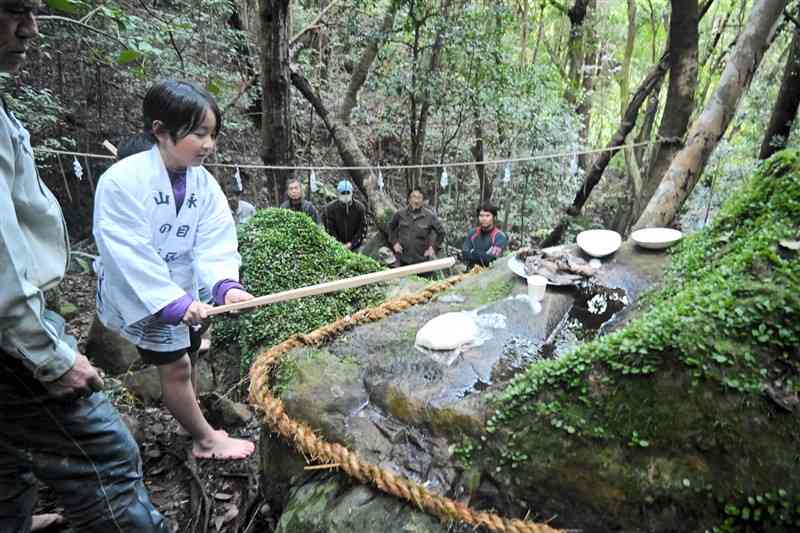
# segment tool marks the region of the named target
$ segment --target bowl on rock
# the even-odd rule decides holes
[[[609,255],[617,251],[621,245],[622,239],[620,234],[612,230],[596,229],[583,231],[577,235],[576,241],[581,250],[590,256],[598,258]]]
[[[637,245],[647,249],[660,250],[665,249],[680,240],[683,236],[681,231],[669,228],[661,227],[651,227],[642,229],[635,231],[631,234],[631,238]]]

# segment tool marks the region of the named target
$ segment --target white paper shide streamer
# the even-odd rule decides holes
[[[319,184],[318,184],[316,175],[314,170],[312,169],[310,172],[309,183],[310,181],[310,188],[312,192],[317,192],[319,189]]]
[[[506,184],[510,183],[511,177],[511,164],[507,163],[505,166],[503,174],[503,183]]]
[[[240,170],[238,166],[237,165],[234,176],[236,191],[240,193],[243,192],[243,187]]]
[[[384,187],[384,181],[381,169],[379,167],[378,171],[377,180],[377,184],[380,191],[383,191]]]
[[[73,163],[73,171],[76,177],[77,177],[79,181],[82,180],[83,174],[83,170],[81,165],[76,156],[74,156]]]
[[[440,184],[443,189],[447,187],[449,182],[449,176],[448,176],[446,168],[443,168],[440,180]]]

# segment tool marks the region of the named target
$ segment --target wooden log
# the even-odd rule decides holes
[[[457,260],[453,257],[420,263],[403,267],[372,273],[290,290],[255,298],[247,301],[214,307],[208,314],[209,316],[256,307],[311,296],[353,288],[416,274],[425,273],[452,267]]]

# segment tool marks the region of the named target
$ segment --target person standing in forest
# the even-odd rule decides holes
[[[351,251],[356,251],[362,244],[366,234],[366,209],[361,203],[353,198],[353,187],[351,182],[347,180],[341,180],[337,185],[338,198],[327,204],[323,210],[323,221],[326,231]]]
[[[217,304],[229,304],[253,299],[238,282],[240,262],[235,225],[225,197],[218,183],[201,164],[214,148],[222,123],[221,110],[208,92],[190,83],[168,80],[152,86],[143,101],[144,128],[155,144],[151,149],[122,159],[105,172],[98,183],[95,200],[93,233],[100,253],[94,265],[98,276],[97,313],[102,323],[136,345],[142,360],[158,367],[164,405],[193,439],[192,453],[197,458],[242,459],[254,452],[253,442],[230,437],[225,431],[212,429],[200,409],[193,384],[194,368],[192,361],[201,345],[202,324],[212,307],[200,299],[199,292],[206,291]]]
[[[477,227],[470,230],[464,240],[462,251],[463,258],[468,270],[477,265],[486,267],[502,255],[508,243],[508,237],[496,226],[495,221],[498,211],[496,207],[489,203],[484,203],[476,209],[479,223]]]
[[[407,197],[408,206],[396,212],[389,225],[389,239],[400,265],[410,265],[433,259],[436,252],[443,242],[445,237],[445,231],[437,216],[431,211],[424,207],[424,195],[420,189],[415,188],[410,191]]]
[[[236,225],[245,224],[256,212],[256,208],[250,203],[240,198],[243,191],[234,184],[234,189],[227,196],[227,201],[232,215]]]
[[[117,153],[117,159],[120,160],[135,154],[151,149],[153,145],[152,139],[147,135],[143,133],[138,133],[127,138],[120,143]]]
[[[320,216],[317,210],[311,202],[303,198],[303,188],[298,178],[290,178],[287,183],[287,200],[282,203],[280,207],[282,208],[304,213],[310,217],[315,223],[320,224],[321,222]]]
[[[37,478],[53,489],[73,529],[85,533],[106,533],[110,531],[169,533],[168,524],[152,505],[142,480],[142,465],[137,444],[102,389],[103,379],[85,356],[78,351],[74,337],[64,334],[65,319],[45,307],[44,291],[57,286],[65,274],[69,251],[67,230],[59,204],[38,175],[27,131],[7,109],[4,99],[0,115],[0,235],[0,445],[0,532],[24,533],[40,527],[31,516],[37,497]],[[15,75],[24,63],[30,40],[39,33],[33,11],[40,6],[36,0],[0,0],[0,72]]]

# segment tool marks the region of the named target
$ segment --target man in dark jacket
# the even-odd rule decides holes
[[[492,204],[484,203],[477,210],[479,225],[469,231],[464,241],[462,251],[463,259],[469,270],[475,265],[488,266],[502,254],[508,242],[507,236],[495,226],[495,218],[497,214],[497,208]]]
[[[423,262],[434,258],[436,250],[440,247],[444,239],[445,233],[443,226],[436,215],[424,207],[424,196],[421,190],[415,188],[408,193],[408,206],[396,212],[389,225],[389,240],[401,266]]]
[[[338,199],[327,204],[323,210],[323,222],[327,232],[339,241],[348,249],[354,251],[360,247],[366,235],[366,209],[362,204],[353,198],[353,186],[349,180],[341,180],[337,185]]]
[[[304,199],[302,186],[300,182],[297,178],[291,178],[287,183],[287,200],[282,203],[280,207],[282,208],[304,213],[310,217],[315,223],[320,224],[321,222],[320,216],[317,210],[311,202]]]

